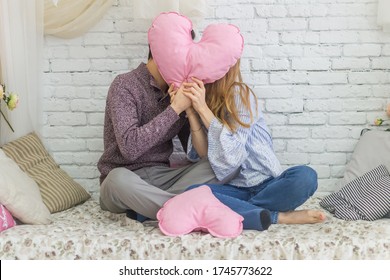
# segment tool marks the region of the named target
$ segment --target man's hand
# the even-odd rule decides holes
[[[171,106],[178,115],[190,107],[191,107],[191,99],[190,99],[183,94],[183,91],[184,87],[182,84],[181,86],[176,92],[173,96],[173,100],[171,96]]]

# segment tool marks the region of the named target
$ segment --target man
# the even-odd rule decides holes
[[[208,183],[222,183],[216,179],[209,162],[205,159],[193,164],[179,168],[170,168],[169,163],[169,158],[173,151],[172,139],[177,135],[186,150],[189,133],[189,125],[185,112],[191,105],[191,101],[181,93],[177,93],[171,102],[167,92],[168,86],[162,77],[150,52],[147,64],[141,63],[135,70],[117,76],[111,85],[107,96],[104,129],[104,151],[98,163],[98,168],[101,174],[100,179],[100,200],[101,208],[116,213],[128,211],[134,219],[137,213],[154,220],[158,211],[167,200],[182,192],[190,185]]]

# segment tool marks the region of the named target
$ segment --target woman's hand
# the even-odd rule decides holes
[[[184,95],[191,99],[193,108],[199,113],[206,108],[208,108],[205,99],[206,89],[205,91],[204,83],[200,80],[196,78],[190,78],[194,81],[192,82],[187,82],[183,83],[184,89],[183,87],[183,91]]]

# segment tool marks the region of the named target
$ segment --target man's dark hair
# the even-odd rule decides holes
[[[150,45],[149,46],[148,60],[152,59],[153,57],[151,52]],[[191,36],[194,41],[196,35],[194,31],[195,30],[191,30]]]

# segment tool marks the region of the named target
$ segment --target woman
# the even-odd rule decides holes
[[[211,84],[204,85],[202,81],[192,77],[193,82],[184,83],[179,90],[192,101],[192,107],[186,111],[191,127],[191,137],[188,150],[188,158],[194,161],[207,156],[218,180],[226,179],[229,175],[233,178],[228,185],[208,185],[216,197],[223,203],[244,217],[244,229],[266,230],[271,223],[290,224],[319,223],[325,220],[325,214],[317,210],[310,210],[292,211],[303,203],[317,190],[317,173],[308,166],[295,166],[283,171],[273,149],[272,139],[266,124],[258,106],[256,98],[250,88],[242,81],[239,60],[223,78]],[[170,93],[173,99],[176,93],[170,87]],[[195,188],[201,185],[193,185],[187,189]]]

